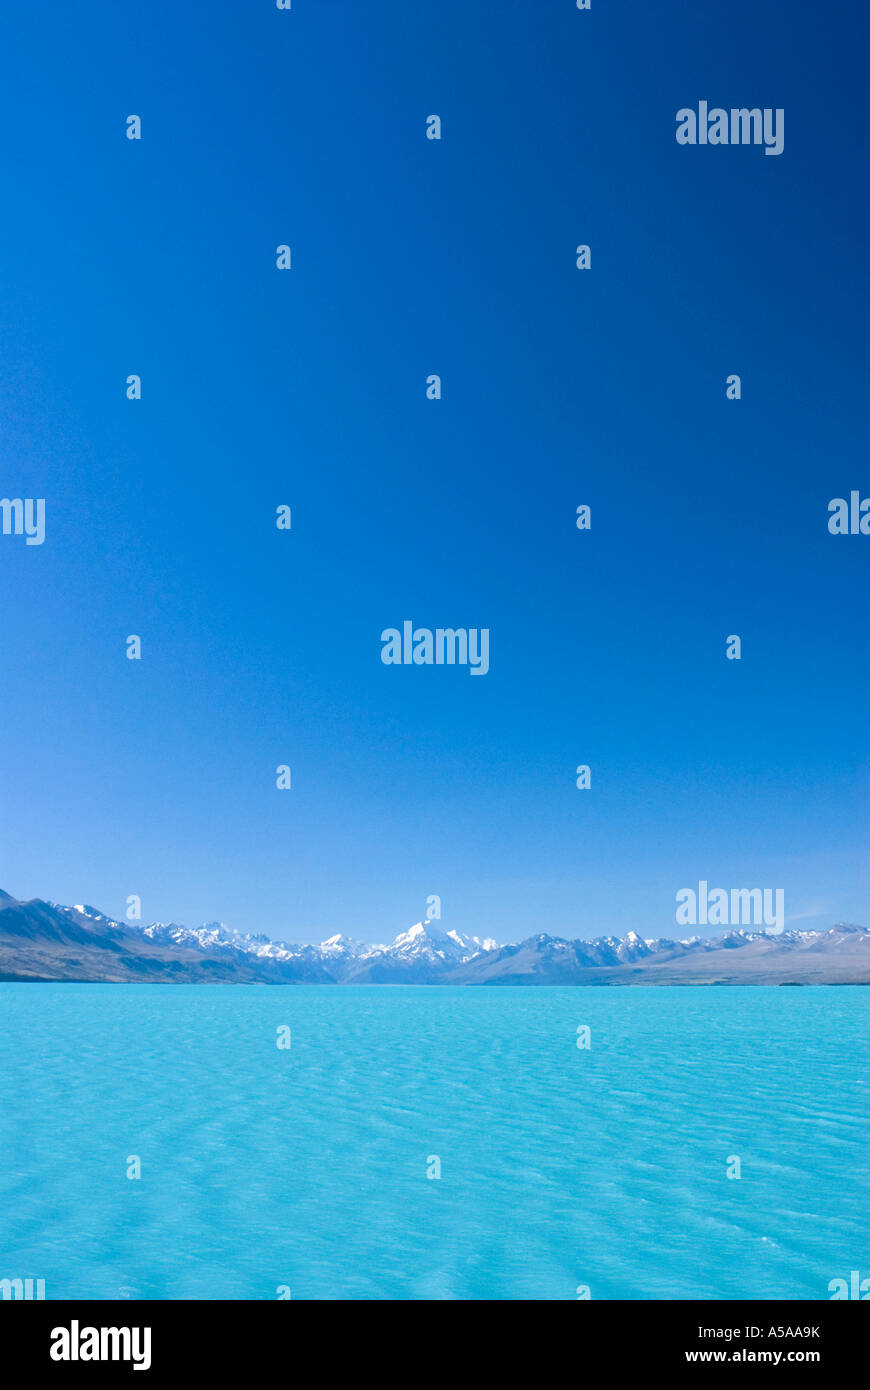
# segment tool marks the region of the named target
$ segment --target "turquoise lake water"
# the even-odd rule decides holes
[[[573,1299],[585,1284],[594,1299],[829,1298],[828,1282],[855,1269],[870,1276],[869,991],[858,988],[412,988],[0,985],[0,1276],[45,1278],[47,1298],[274,1299],[281,1285],[296,1299]],[[577,1028],[591,1028],[591,1049],[577,1049]],[[277,1029],[292,1029],[290,1050],[276,1047]],[[141,1179],[126,1177],[132,1155],[141,1159]],[[732,1158],[740,1158],[741,1178],[725,1176]]]

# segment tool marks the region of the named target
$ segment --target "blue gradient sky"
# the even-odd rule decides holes
[[[7,13],[0,70],[0,414],[0,495],[47,498],[47,539],[41,548],[1,535],[0,885],[17,896],[91,902],[117,916],[136,892],[147,920],[208,921],[305,941],[337,931],[384,940],[422,916],[429,893],[443,897],[443,925],[514,941],[533,932],[674,934],[674,893],[693,884],[784,887],[789,925],[867,920],[867,538],[827,535],[828,498],[870,488],[867,460],[867,123],[857,102],[865,82],[864,27],[857,4],[603,4],[580,14],[568,0],[304,3],[207,3],[70,6],[59,1]],[[785,107],[785,152],[678,147],[674,113],[698,102]],[[491,672],[382,666],[379,632],[408,618],[419,625],[491,628]],[[743,401],[725,401],[727,373],[743,375]],[[574,269],[577,242],[592,244],[592,272]],[[277,504],[293,507],[292,533],[273,529]],[[428,373],[444,376],[444,400],[425,400]],[[743,661],[724,660],[727,634],[743,636]],[[275,247],[292,244],[294,270],[275,270]],[[125,660],[126,634],[141,634],[144,660]],[[143,117],[142,143],[124,139],[127,114]],[[424,139],[426,115],[444,119],[441,144]],[[577,533],[575,507],[592,505],[593,531]],[[125,378],[142,375],[143,401],[125,400]],[[592,791],[574,787],[579,762],[593,765]],[[293,791],[274,789],[280,763],[293,766]]]

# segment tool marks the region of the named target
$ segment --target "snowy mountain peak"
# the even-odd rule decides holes
[[[435,922],[418,922],[405,932],[397,935],[389,949],[390,951],[423,956],[437,955],[441,957],[465,950],[463,940],[455,933],[449,934]]]
[[[325,956],[333,958],[354,957],[367,954],[372,948],[364,943],[356,941],[342,933],[336,933],[320,944],[320,952]]]

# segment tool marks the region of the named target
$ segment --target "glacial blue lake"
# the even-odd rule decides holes
[[[296,1299],[574,1299],[585,1284],[594,1299],[828,1299],[831,1279],[870,1274],[868,990],[860,988],[467,988],[0,985],[0,1278],[44,1278],[48,1299],[275,1299],[282,1286]],[[591,1048],[577,1049],[577,1028],[591,1029]],[[292,1029],[289,1050],[275,1045],[282,1026]],[[132,1155],[141,1159],[141,1179],[126,1176]]]

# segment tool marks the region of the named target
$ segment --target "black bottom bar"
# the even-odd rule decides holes
[[[493,1369],[519,1355],[533,1354],[543,1373],[560,1347],[581,1372],[652,1372],[702,1374],[712,1368],[739,1374],[745,1366],[764,1366],[777,1371],[809,1368],[827,1376],[853,1368],[866,1345],[870,1322],[859,1302],[579,1302],[570,1306],[538,1303],[475,1303],[465,1309],[426,1306],[420,1303],[390,1304],[388,1325],[378,1303],[230,1302],[3,1302],[0,1320],[5,1365],[13,1358],[20,1375],[48,1371],[66,1377],[101,1373],[149,1375],[157,1380],[190,1372],[229,1376],[236,1374],[298,1373],[302,1351],[309,1379],[316,1356],[333,1375],[345,1355],[354,1374],[395,1372],[398,1352],[406,1375],[416,1376],[408,1338],[425,1348],[424,1371],[455,1376],[458,1367],[481,1359]]]

